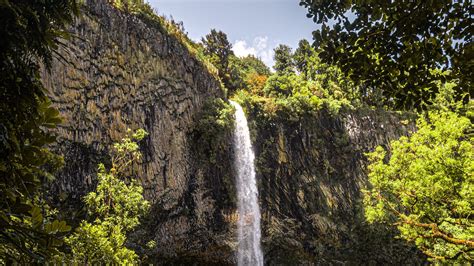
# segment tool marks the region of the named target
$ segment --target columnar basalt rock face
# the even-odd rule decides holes
[[[55,62],[50,73],[44,73],[44,85],[50,89],[50,97],[63,116],[65,122],[58,128],[59,142],[56,148],[65,155],[65,166],[50,190],[56,201],[63,200],[61,204],[76,210],[82,210],[81,197],[95,185],[97,164],[108,161],[108,149],[112,143],[124,137],[127,129],[143,128],[150,133],[141,144],[143,160],[133,167],[133,175],[140,177],[145,190],[145,197],[155,205],[152,212],[160,209],[160,213],[151,213],[143,227],[148,230],[140,240],[144,247],[148,240],[155,240],[158,247],[154,250],[140,250],[151,255],[158,253],[164,256],[175,256],[179,249],[198,253],[212,245],[203,243],[199,250],[193,245],[204,241],[193,239],[193,234],[212,235],[227,232],[225,227],[216,223],[213,217],[221,215],[219,208],[215,207],[216,193],[211,193],[214,183],[219,184],[219,176],[204,176],[204,172],[195,165],[189,141],[196,117],[205,102],[216,97],[223,98],[224,94],[218,81],[175,37],[168,34],[157,26],[150,25],[136,17],[119,11],[108,4],[106,0],[89,0],[81,15],[71,27],[72,37],[61,50],[62,59]],[[83,218],[83,212],[76,215]]]
[[[259,181],[263,224],[264,248],[269,263],[284,264],[318,262],[316,263],[394,264],[419,262],[419,254],[410,246],[394,239],[394,232],[380,226],[367,225],[364,221],[362,207],[362,190],[367,184],[367,161],[365,153],[371,151],[378,145],[388,146],[388,142],[414,130],[412,123],[401,124],[402,116],[381,111],[352,111],[334,115],[323,110],[316,114],[302,118],[297,121],[288,119],[283,116],[268,120],[261,120],[254,125],[257,160],[257,174]]]

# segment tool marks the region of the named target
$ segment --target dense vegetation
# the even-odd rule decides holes
[[[308,17],[312,17],[315,22],[321,25],[321,29],[314,32],[315,45],[321,50],[320,57],[327,63],[333,63],[369,94],[381,92],[379,99],[389,106],[424,109],[432,103],[438,90],[437,81],[457,81],[456,98],[468,101],[472,94],[473,53],[472,18],[473,6],[470,0],[456,1],[452,0],[434,1],[415,0],[409,1],[331,1],[302,0],[299,4],[308,8]]]
[[[93,222],[83,221],[73,234],[66,238],[66,243],[72,248],[72,255],[71,262],[83,264],[136,264],[138,260],[138,254],[124,246],[126,239],[126,233],[131,231],[140,224],[139,218],[146,213],[149,208],[149,203],[142,197],[143,189],[139,181],[124,174],[130,171],[130,167],[142,157],[137,142],[143,139],[148,133],[141,129],[133,133],[129,129],[129,135],[119,143],[113,144],[112,165],[108,171],[102,163],[98,165],[98,183],[96,191],[90,192],[84,199],[89,214]]]
[[[360,101],[354,94],[353,83],[344,77],[338,68],[324,64],[320,61],[317,52],[309,44],[308,40],[301,40],[297,49],[293,52],[291,48],[285,45],[281,45],[275,48],[275,72],[268,76],[265,76],[265,82],[261,82],[259,86],[253,86],[240,91],[233,97],[245,105],[261,106],[257,108],[263,110],[269,116],[284,116],[296,119],[305,115],[312,114],[324,108],[329,110],[333,114],[337,114],[342,107],[349,109],[360,105]]]
[[[50,130],[60,123],[59,112],[51,106],[40,78],[40,64],[48,70],[59,45],[68,37],[65,27],[72,22],[79,9],[76,0],[60,0],[56,1],[0,1],[1,38],[0,43],[0,106],[0,171],[0,261],[4,263],[16,261],[26,263],[32,260],[42,262],[57,253],[62,244],[62,237],[70,228],[62,221],[57,221],[55,213],[44,199],[43,186],[52,180],[54,171],[62,164],[62,158],[48,150],[47,145],[55,142],[55,137]]]
[[[466,135],[467,131],[473,127],[468,118],[449,111],[431,111],[417,121],[418,131],[409,137],[403,137],[391,143],[391,155],[389,161],[385,160],[387,153],[383,148],[379,147],[368,156],[371,161],[369,179],[373,187],[366,192],[366,215],[369,222],[380,221],[386,221],[396,225],[404,239],[412,241],[426,254],[431,257],[442,261],[451,260],[462,262],[472,261],[474,254],[474,225],[473,220],[474,186],[474,155],[473,138]]]

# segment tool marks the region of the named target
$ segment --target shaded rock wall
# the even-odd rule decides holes
[[[389,141],[406,134],[413,129],[413,123],[402,123],[402,116],[381,111],[362,110],[342,112],[338,115],[333,115],[323,110],[315,114],[291,120],[285,113],[270,118],[259,115],[259,110],[249,109],[254,121],[253,125],[262,211],[264,222],[264,244],[266,259],[271,264],[316,263],[383,264],[403,264],[417,262],[420,256],[412,247],[393,239],[394,232],[382,226],[367,225],[364,220],[361,204],[362,194],[361,190],[367,185],[366,160],[365,153],[371,151],[378,145],[388,146]]]
[[[186,252],[199,253],[215,244],[210,242],[221,234],[228,233],[219,208],[214,206],[219,204],[225,196],[219,186],[222,182],[219,175],[211,175],[213,169],[201,169],[194,162],[192,147],[189,143],[195,121],[205,102],[211,99],[224,97],[220,84],[206,69],[179,41],[156,25],[150,25],[136,17],[122,13],[112,7],[104,0],[89,0],[86,5],[81,16],[71,28],[73,36],[60,51],[65,60],[56,60],[50,73],[44,73],[44,83],[50,90],[50,97],[64,118],[64,123],[58,128],[59,142],[56,149],[65,155],[65,166],[51,189],[51,195],[60,206],[71,210],[70,216],[66,217],[72,220],[84,217],[82,196],[95,185],[98,162],[109,162],[108,149],[111,144],[124,136],[127,129],[143,128],[150,133],[140,144],[143,155],[142,161],[134,166],[132,174],[140,177],[145,190],[145,197],[155,205],[146,222],[133,238],[140,252],[152,258],[155,254],[174,257]],[[145,249],[145,243],[150,240],[157,241],[157,248],[153,250]],[[213,256],[222,261],[223,255]],[[228,257],[233,253],[227,251]]]

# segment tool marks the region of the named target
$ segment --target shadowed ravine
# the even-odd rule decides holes
[[[235,155],[235,164],[237,171],[237,182],[238,208],[239,217],[238,222],[238,239],[239,243],[238,252],[238,265],[263,265],[263,256],[260,243],[261,235],[260,222],[261,218],[258,200],[258,192],[256,182],[254,162],[255,158],[251,143],[249,130],[244,112],[239,104],[231,101],[231,104],[236,108],[235,115],[234,143]]]

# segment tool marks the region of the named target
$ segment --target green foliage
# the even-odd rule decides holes
[[[83,221],[72,237],[67,238],[67,243],[71,245],[75,263],[90,263],[94,264],[103,263],[128,264],[133,264],[137,262],[138,257],[135,252],[123,246],[124,245],[126,238],[122,228],[119,226],[106,221],[98,223],[91,223]]]
[[[225,79],[223,80],[224,84],[228,90],[229,93],[231,94],[237,90],[246,87],[245,80],[245,73],[239,64],[240,64],[241,59],[232,54],[230,57],[229,62],[229,66],[226,74],[223,75]]]
[[[319,57],[319,55],[309,44],[306,40],[301,40],[297,49],[294,54],[294,59],[298,72],[302,75],[304,79],[318,83],[323,89],[324,93],[323,98],[331,98],[337,100],[348,100],[354,104],[358,104],[361,98],[368,102],[364,94],[357,92],[358,88],[349,80],[345,76],[337,66],[330,65],[323,63]],[[374,98],[374,104],[378,104]]]
[[[379,1],[375,0],[361,1],[346,0],[342,1],[325,1],[301,0],[299,4],[308,8],[309,16],[317,23],[322,24],[321,30],[314,31],[315,46],[321,49],[320,56],[325,63],[336,65],[362,88],[371,88],[365,93],[383,94],[382,99],[387,105],[408,108],[424,108],[431,103],[438,91],[437,81],[458,81],[459,85],[455,89],[457,98],[472,99],[472,74],[474,70],[472,62],[473,38],[469,30],[472,26],[472,0],[456,1],[452,0],[436,1],[415,0],[411,1]],[[436,69],[449,70],[445,75],[439,75]],[[350,19],[349,14],[355,14],[355,19]]]
[[[270,70],[260,59],[255,57],[251,55],[245,57],[239,58],[233,55],[230,58],[230,67],[232,84],[233,88],[232,92],[238,89],[245,89],[251,91],[256,94],[263,94],[263,88],[269,75],[271,74]]]
[[[241,59],[237,61],[238,66],[244,74],[244,76],[246,76],[250,74],[256,74],[264,76],[270,76],[271,72],[268,66],[264,65],[266,64],[262,62],[262,60],[252,55],[249,55],[238,59]]]
[[[369,177],[371,188],[365,192],[364,204],[366,217],[369,222],[386,221],[396,225],[400,232],[402,238],[415,243],[419,249],[435,260],[465,262],[474,260],[474,223],[473,219],[474,189],[474,161],[473,138],[466,135],[467,131],[472,130],[472,124],[468,118],[460,116],[452,111],[430,111],[426,117],[420,118],[417,122],[418,131],[409,137],[403,137],[396,141],[391,142],[391,154],[387,160],[387,151],[380,147],[370,154]]]
[[[272,67],[279,73],[290,73],[294,72],[294,66],[292,48],[286,45],[281,44],[275,48],[274,51],[274,55],[275,65]]]
[[[278,74],[278,72],[268,78],[264,89],[265,95],[271,98],[275,98],[274,104],[278,105],[280,110],[285,110],[293,117],[298,117],[302,115],[313,114],[325,106],[332,114],[337,114],[342,106],[346,106],[350,107],[350,102],[342,96],[343,94],[338,95],[330,92],[322,87],[321,83],[313,80],[305,80],[304,75],[293,73]]]
[[[88,193],[84,199],[90,216],[94,218],[93,222],[83,221],[75,233],[66,239],[66,243],[71,247],[73,255],[72,260],[77,263],[108,263],[127,264],[136,263],[138,258],[134,251],[125,247],[126,234],[140,224],[139,218],[149,210],[149,202],[143,198],[143,189],[139,182],[126,176],[127,168],[134,162],[140,159],[141,155],[137,142],[143,139],[147,134],[142,128],[132,134],[129,130],[130,136],[113,145],[112,167],[108,172],[103,164],[98,165],[98,183],[96,191]]]
[[[117,8],[123,11],[135,14],[151,10],[151,7],[142,0],[112,0],[111,3]]]
[[[232,50],[232,46],[228,40],[226,34],[221,31],[219,31],[212,29],[210,33],[205,36],[202,40],[203,45],[205,54],[209,56],[213,64],[217,67],[219,71],[224,73],[227,72],[229,64],[229,57],[233,54]]]
[[[277,71],[267,78],[266,76],[256,74],[256,70],[249,73],[245,80],[245,87],[251,93],[239,92],[234,95],[234,98],[242,103],[246,101],[247,107],[254,104],[262,108],[271,117],[278,114],[290,119],[298,119],[304,116],[314,114],[321,109],[325,108],[329,110],[331,114],[337,114],[343,106],[350,107],[354,104],[358,104],[357,97],[353,90],[354,86],[342,74],[338,68],[326,65],[321,62],[315,50],[311,47],[307,41],[303,40],[293,56],[291,50],[288,46],[281,45],[277,48],[279,52],[275,54],[275,59],[277,67]],[[298,72],[295,72],[295,67]]]
[[[60,44],[60,38],[69,37],[65,27],[73,21],[74,16],[78,14],[78,1],[70,0],[59,0],[57,1],[30,1],[26,2],[10,1],[4,1],[0,2],[0,20],[3,26],[1,31],[3,37],[0,42],[1,60],[2,67],[10,72],[15,70],[31,71],[35,70],[37,59],[46,63],[46,65],[50,65],[53,55]],[[27,65],[29,68],[19,69]],[[34,78],[35,74],[29,77]],[[2,76],[7,77],[6,73]]]
[[[148,241],[150,242],[147,242],[146,246],[148,249],[152,249],[156,248],[156,241],[152,240]]]
[[[302,39],[299,43],[297,48],[293,56],[295,66],[299,73],[301,73],[307,76],[308,76],[308,73],[307,73],[310,69],[310,65],[311,65],[310,61],[315,53],[313,48],[310,44],[306,39]]]
[[[274,118],[278,111],[278,107],[276,103],[276,99],[274,98],[262,96],[250,92],[248,91],[242,90],[237,92],[237,93],[233,95],[232,99],[240,104],[248,115],[249,115],[257,121],[265,120]]]
[[[226,33],[212,29],[211,32],[202,39],[202,49],[204,54],[215,67],[217,68],[219,77],[229,94],[231,94],[240,89],[258,89],[255,87],[262,87],[264,86],[259,86],[263,77],[270,75],[270,70],[261,60],[253,56],[249,56],[241,58],[235,56],[232,50],[232,46],[228,40]],[[256,74],[260,76],[257,79],[255,76]]]
[[[198,161],[197,166],[208,181],[215,185],[218,191],[222,191],[222,195],[228,195],[228,197],[223,197],[216,204],[222,208],[227,208],[230,206],[235,206],[236,196],[235,183],[229,170],[232,166],[230,157],[232,142],[232,134],[234,127],[234,107],[222,99],[219,98],[215,99],[209,99],[202,108],[201,112],[197,114],[195,125],[190,135],[190,140],[193,156]],[[219,175],[219,173],[227,173],[223,175]]]
[[[193,131],[195,142],[200,144],[198,153],[206,160],[208,160],[212,163],[216,163],[218,159],[217,157],[218,151],[223,150],[228,143],[227,142],[226,133],[231,132],[234,126],[234,117],[233,117],[235,110],[230,104],[221,99],[213,99],[215,100],[208,101],[203,108],[203,112],[199,114],[198,121]]]
[[[466,112],[465,108],[469,105],[464,105],[461,101],[456,101],[455,90],[457,84],[448,82],[447,83],[437,82],[438,90],[439,92],[434,99],[432,104],[429,109],[432,110],[438,110],[451,111],[462,114]],[[472,101],[469,102],[472,104]]]
[[[47,146],[55,141],[55,136],[50,130],[60,123],[59,112],[51,106],[44,87],[40,79],[40,63],[48,70],[62,39],[69,37],[66,28],[78,12],[78,3],[74,0],[59,0],[57,1],[0,1],[0,22],[2,26],[0,30],[0,96],[0,157],[0,226],[0,263],[21,263],[44,262],[52,255],[59,252],[59,248],[62,244],[60,240],[68,228],[64,223],[54,219],[55,211],[50,209],[43,196],[42,185],[53,179],[53,172],[62,165],[62,158],[49,150]]]
[[[243,86],[243,82],[242,75],[239,68],[236,63],[239,59],[235,56],[232,50],[232,46],[228,40],[227,35],[223,32],[212,29],[210,33],[205,36],[202,40],[202,44],[204,49],[204,54],[208,57],[210,61],[217,69],[219,78],[227,89],[229,93],[232,93]]]
[[[284,96],[288,96],[292,94],[294,90],[300,89],[302,87],[307,86],[307,82],[303,80],[301,76],[297,75],[294,73],[286,73],[282,74],[276,74],[269,77],[266,84],[264,88],[265,95],[270,96],[279,97]]]

